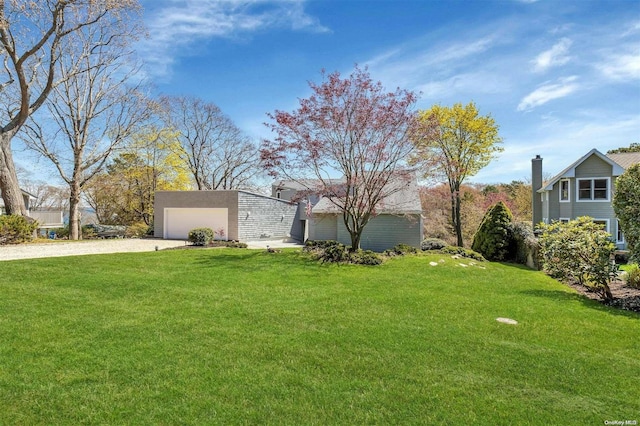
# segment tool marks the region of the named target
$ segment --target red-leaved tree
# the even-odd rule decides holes
[[[405,90],[386,92],[381,83],[372,81],[367,69],[356,68],[348,78],[344,78],[337,72],[328,75],[323,71],[321,84],[309,83],[312,93],[310,97],[299,100],[300,107],[292,112],[277,111],[268,115],[273,122],[265,124],[277,135],[274,139],[262,141],[261,158],[265,167],[273,177],[279,176],[298,183],[305,193],[317,195],[330,201],[342,218],[351,238],[351,251],[358,250],[363,229],[388,197],[404,188],[415,176],[406,161],[413,149],[412,138],[425,135],[424,128],[418,133],[419,122],[412,109],[416,101],[416,94]]]

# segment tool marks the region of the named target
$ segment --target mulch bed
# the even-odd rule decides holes
[[[640,313],[640,289],[638,289],[626,286],[625,282],[621,280],[615,280],[609,285],[614,298],[612,301],[606,302],[602,301],[599,295],[592,291],[588,288],[579,284],[575,283],[569,285],[580,293],[591,299],[596,300],[606,305],[625,310]]]

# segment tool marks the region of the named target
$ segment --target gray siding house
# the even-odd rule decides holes
[[[361,240],[361,248],[380,252],[402,243],[419,248],[423,237],[423,230],[422,209],[418,190],[417,181],[413,179],[407,183],[397,192],[383,200],[376,216],[371,219],[364,229]],[[313,194],[309,195],[305,188],[313,187],[313,182],[302,183],[291,181],[280,181],[273,184],[272,189],[272,196],[276,198],[298,201],[298,218],[305,240],[334,240],[346,245],[351,245],[350,236],[343,221],[342,215],[337,207],[329,200]],[[304,194],[303,199],[298,199],[300,194]]]
[[[303,236],[299,223],[296,219],[298,207],[291,202],[241,190],[218,190],[214,191],[159,191],[155,193],[154,210],[154,235],[166,239],[187,239],[189,230],[200,227],[212,228],[216,234],[216,239],[246,241],[265,239],[291,239],[301,240]]]
[[[612,205],[615,188],[615,180],[630,166],[640,162],[640,153],[625,153],[604,155],[594,148],[555,176],[546,182],[542,183],[542,158],[538,156],[532,160],[532,183],[534,187],[533,204],[533,221],[534,225],[541,222],[548,223],[555,221],[568,221],[581,216],[588,216],[593,218],[595,222],[602,224],[613,237],[619,249],[627,248]]]

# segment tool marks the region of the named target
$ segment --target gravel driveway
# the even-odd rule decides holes
[[[0,261],[35,258],[72,256],[90,254],[99,254],[129,252],[142,252],[160,250],[167,248],[177,247],[186,245],[187,241],[179,240],[147,239],[107,239],[103,240],[90,240],[67,242],[57,241],[42,243],[0,246]],[[249,247],[256,249],[270,247],[274,248],[295,247],[301,247],[301,244],[278,241],[256,241],[247,243]]]
[[[90,240],[67,242],[62,242],[58,241],[47,243],[42,243],[0,246],[0,261],[34,258],[69,256],[91,254],[100,254],[126,252],[136,252],[155,251],[157,247],[161,249],[186,245],[185,241],[177,240],[145,239],[107,239],[103,240]]]

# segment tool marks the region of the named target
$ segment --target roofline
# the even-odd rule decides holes
[[[554,184],[564,178],[575,178],[575,168],[584,162],[588,158],[595,154],[597,156],[602,160],[612,166],[612,176],[619,176],[624,172],[624,168],[614,161],[599,151],[595,147],[593,149],[552,178],[536,192],[541,193],[552,190]]]

